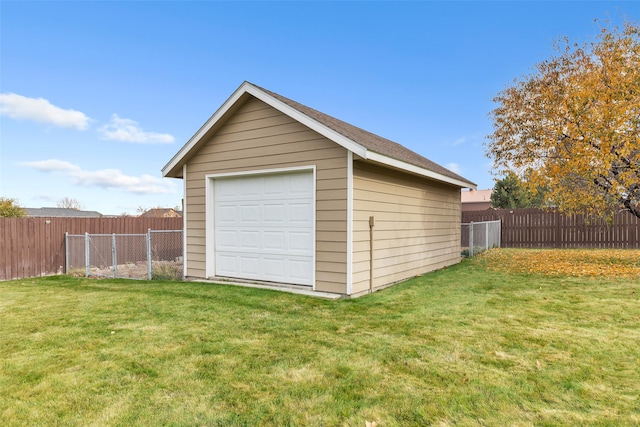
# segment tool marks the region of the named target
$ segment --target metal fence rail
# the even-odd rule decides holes
[[[461,223],[461,247],[463,256],[471,257],[476,255],[491,248],[500,247],[501,243],[501,220],[489,221]]]
[[[86,233],[81,235],[65,234],[66,250],[66,271],[70,274],[89,276],[121,278],[146,279],[171,279],[178,280],[183,278],[183,245],[182,230],[153,230],[149,229],[146,234],[94,234]]]

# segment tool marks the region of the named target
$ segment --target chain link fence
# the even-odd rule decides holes
[[[148,230],[147,234],[91,234],[87,233],[80,235],[65,234],[66,248],[66,274],[101,277],[124,278],[156,280],[181,280],[183,276],[183,235],[182,230]]]
[[[501,241],[501,220],[491,221],[461,223],[461,242],[462,256],[467,257],[472,257],[486,250],[493,248],[500,247]]]

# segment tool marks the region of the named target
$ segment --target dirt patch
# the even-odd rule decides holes
[[[94,277],[111,277],[122,278],[141,279],[145,280],[148,279],[148,265],[146,261],[141,262],[121,264],[117,266],[114,274],[114,267],[91,267],[89,271],[89,276]],[[159,280],[181,280],[183,272],[183,263],[172,261],[152,261],[152,278]],[[86,271],[83,269],[77,269],[69,274],[76,276],[85,276]]]

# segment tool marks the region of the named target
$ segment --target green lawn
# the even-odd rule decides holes
[[[56,277],[0,282],[0,425],[91,425],[324,426],[341,425],[365,427],[365,421],[376,421],[378,426],[469,425],[511,426],[544,425],[640,425],[640,277],[580,277],[509,272],[487,268],[487,258],[478,257],[359,299],[330,301],[271,291],[196,283],[149,282]],[[520,257],[527,251],[501,251]]]

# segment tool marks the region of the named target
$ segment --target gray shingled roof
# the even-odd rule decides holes
[[[252,85],[291,107],[295,109],[318,122],[369,150],[379,154],[417,166],[463,182],[469,182],[467,179],[428,159],[395,142],[379,136],[328,115],[251,83]]]
[[[26,213],[28,217],[102,217],[103,215],[96,211],[86,211],[66,208],[48,207],[41,208],[25,208]]]

